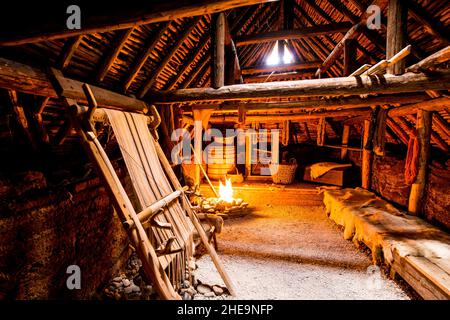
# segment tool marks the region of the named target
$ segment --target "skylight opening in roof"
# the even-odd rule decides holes
[[[269,56],[267,57],[266,62],[267,65],[271,65],[273,66],[281,64],[286,64],[293,63],[294,61],[294,57],[293,55],[284,41],[283,40],[282,44],[284,47],[282,60],[280,63],[280,58],[278,53],[278,49],[280,41],[277,41],[274,46]]]

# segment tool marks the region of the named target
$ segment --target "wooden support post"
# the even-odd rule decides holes
[[[354,39],[348,39],[344,41],[344,72],[343,76],[348,76],[355,70],[356,58],[356,40]]]
[[[197,189],[200,185],[201,179],[201,173],[202,169],[200,168],[203,163],[203,151],[202,144],[203,130],[207,128],[210,117],[214,109],[207,109],[197,108],[193,107],[194,129],[194,163],[196,164],[195,168],[194,179],[194,185]]]
[[[321,117],[319,120],[317,127],[317,145],[319,146],[323,146],[325,142],[326,128],[326,122],[324,117]]]
[[[406,44],[406,38],[407,34],[406,30],[407,24],[407,7],[404,0],[389,0],[388,4],[387,31],[386,59],[389,59],[399,52]],[[406,61],[402,60],[387,68],[388,73],[397,75],[404,73],[405,69],[405,62]]]
[[[428,111],[418,110],[416,125],[420,147],[419,156],[419,164],[418,173],[415,181],[412,185],[409,199],[408,210],[412,215],[419,215],[422,211],[424,206],[427,176],[428,163],[429,157],[432,120],[432,113]]]
[[[224,13],[219,13],[213,17],[212,34],[213,38],[212,43],[213,56],[212,60],[213,64],[212,69],[212,78],[211,82],[213,88],[219,88],[224,86],[225,76],[225,17]]]
[[[370,135],[371,127],[371,121],[365,119],[364,124],[363,142],[362,163],[361,174],[362,184],[362,188],[366,189],[370,189],[371,183],[371,171],[372,161],[373,157],[372,150],[365,148],[371,139]]]
[[[385,150],[386,125],[387,113],[387,109],[381,108],[377,114],[376,117],[376,121],[374,130],[373,141],[373,151],[376,155],[380,156],[384,156]]]
[[[347,148],[349,140],[350,129],[350,125],[344,125],[343,127],[342,140],[342,144],[343,148],[341,150],[341,160],[346,160],[347,158],[348,152],[348,148]]]

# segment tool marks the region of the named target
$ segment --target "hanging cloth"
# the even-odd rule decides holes
[[[411,134],[408,145],[407,155],[405,165],[405,181],[408,185],[412,184],[415,180],[417,176],[418,172],[419,160],[419,150],[420,148],[418,136],[416,131],[412,131]]]

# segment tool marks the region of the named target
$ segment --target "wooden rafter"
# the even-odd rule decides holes
[[[82,40],[83,36],[76,36],[67,40],[66,43],[63,48],[59,59],[58,66],[59,69],[64,70],[69,64],[75,52],[80,44]]]
[[[207,101],[246,100],[260,98],[291,97],[328,95],[332,96],[341,95],[369,94],[382,93],[388,94],[406,92],[421,92],[425,90],[448,90],[450,81],[450,71],[443,71],[431,75],[407,73],[399,76],[389,75],[380,76],[377,81],[371,76],[351,77],[309,80],[276,82],[271,83],[251,84],[246,84],[230,86],[225,86],[219,89],[205,88],[177,90],[166,92],[153,92],[152,95],[153,102],[160,103]]]
[[[337,23],[325,25],[315,26],[307,28],[289,30],[273,31],[264,33],[245,35],[241,36],[236,39],[237,46],[241,46],[259,43],[264,42],[271,42],[279,40],[294,39],[298,39],[327,34],[337,33],[341,32],[345,32],[352,26],[347,22],[343,22],[341,23]]]
[[[159,26],[158,31],[153,35],[151,37],[146,43],[144,47],[137,58],[126,79],[123,86],[123,90],[126,92],[134,80],[137,76],[147,60],[151,52],[153,51],[160,40],[162,35],[166,32],[171,23],[167,22]]]
[[[139,91],[138,96],[139,98],[143,98],[153,85],[159,75],[169,62],[172,58],[175,53],[189,36],[196,26],[201,18],[197,17],[192,19],[179,36],[177,40],[172,46],[169,52],[164,55],[164,59],[158,63],[158,67],[153,71],[151,76],[146,80],[144,84]]]
[[[83,28],[79,29],[68,29],[65,24],[61,24],[59,20],[53,18],[54,11],[48,10],[48,7],[43,7],[43,11],[36,14],[41,18],[35,21],[49,21],[44,33],[40,25],[32,25],[33,21],[25,21],[21,27],[11,31],[0,40],[0,46],[11,46],[57,39],[86,34],[108,32],[116,30],[126,29],[145,24],[156,23],[188,17],[204,15],[250,5],[273,1],[274,0],[247,0],[243,1],[229,0],[219,0],[215,1],[203,0],[165,0],[163,1],[152,1],[136,4],[129,3],[126,7],[119,3],[109,3],[108,7],[101,6],[102,10],[91,8],[93,10],[85,9],[89,13],[83,20]]]
[[[113,64],[116,60],[119,54],[123,48],[129,37],[133,33],[134,28],[128,28],[130,29],[121,30],[111,49],[105,56],[99,68],[95,78],[97,83],[102,82]]]

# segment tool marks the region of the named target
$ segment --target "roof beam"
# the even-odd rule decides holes
[[[62,70],[64,70],[69,64],[74,54],[82,40],[83,36],[77,36],[67,40],[66,43],[63,48],[58,65],[58,67]]]
[[[246,123],[257,122],[281,122],[287,120],[295,121],[299,121],[315,119],[327,117],[341,117],[359,115],[370,115],[372,108],[358,108],[360,109],[344,110],[334,111],[330,111],[311,113],[282,114],[249,115],[246,115],[245,120]],[[227,116],[211,116],[210,121],[211,123],[218,122],[237,122],[237,116],[225,115]]]
[[[410,104],[395,108],[389,110],[387,114],[391,117],[396,117],[405,116],[416,113],[419,109],[427,111],[438,111],[443,109],[450,104],[450,97],[443,97],[441,98],[437,98],[424,101],[412,104]]]
[[[120,31],[119,35],[110,51],[104,58],[95,78],[97,83],[102,82],[111,67],[114,63],[125,44],[132,32],[133,32],[134,28],[131,28]]]
[[[57,98],[58,96],[48,76],[43,70],[20,63],[2,58],[0,58],[0,87],[3,88],[40,96],[45,96],[53,98]],[[126,111],[141,112],[146,109],[146,103],[142,101],[94,86],[90,86],[97,100],[98,104],[102,107],[126,110]],[[82,82],[74,80],[68,78],[64,78],[71,90],[63,93],[65,97],[75,99],[82,102],[86,102],[86,98],[82,89]]]
[[[236,45],[241,46],[260,43],[265,42],[271,42],[279,40],[294,39],[299,39],[322,35],[324,35],[342,32],[346,32],[352,27],[351,23],[344,22],[329,24],[310,27],[306,27],[301,29],[274,31],[259,34],[245,35],[236,38]]]
[[[225,86],[218,89],[208,88],[202,88],[178,90],[162,92],[152,92],[151,97],[154,103],[191,102],[202,101],[217,101],[240,100],[248,100],[262,98],[271,98],[327,95],[328,96],[345,95],[391,93],[414,92],[419,92],[429,90],[448,90],[450,87],[450,70],[438,72],[429,75],[409,73],[397,76],[392,75],[365,76],[319,79],[292,81],[288,81]]]
[[[148,91],[153,85],[159,75],[163,70],[172,58],[173,56],[188,37],[197,25],[201,18],[197,17],[190,21],[190,22],[183,31],[182,33],[176,41],[171,48],[169,52],[164,55],[164,59],[158,63],[158,67],[152,72],[152,76],[146,80],[142,87],[139,91],[138,96],[139,98],[143,98]]]
[[[23,19],[18,17],[14,23],[14,28],[11,28],[7,35],[3,35],[0,41],[0,46],[12,46],[64,38],[78,35],[107,32],[130,28],[141,25],[155,23],[189,17],[205,15],[245,6],[273,1],[275,0],[246,0],[242,1],[232,0],[219,0],[215,1],[205,0],[156,0],[143,2],[138,5],[129,2],[126,7],[121,3],[110,3],[106,6],[95,6],[95,3],[83,3],[83,23],[81,29],[68,29],[65,23],[61,23],[61,18],[65,18],[65,12],[60,12],[61,6],[52,7],[37,5],[33,6],[34,15],[40,19],[29,19],[25,14]],[[43,26],[42,21],[48,22]]]
[[[137,58],[124,83],[123,87],[123,91],[126,92],[134,80],[137,76],[147,60],[149,55],[153,51],[160,40],[162,35],[166,32],[170,25],[170,22],[166,22],[161,25],[156,33],[157,34],[152,35],[150,39],[147,41],[145,46]]]
[[[249,75],[259,73],[282,72],[294,71],[299,70],[312,69],[320,66],[320,61],[314,61],[312,62],[296,63],[292,63],[288,64],[272,66],[264,65],[260,65],[248,67],[242,69],[242,75]]]

